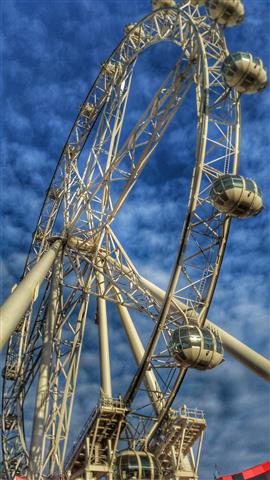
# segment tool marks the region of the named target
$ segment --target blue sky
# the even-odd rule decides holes
[[[123,29],[126,24],[137,21],[150,12],[150,1],[146,0],[84,0],[22,0],[18,1],[4,0],[1,7],[2,38],[1,47],[1,74],[3,82],[1,100],[1,295],[4,299],[21,274],[42,201],[55,165],[81,103],[99,71],[100,63],[106,59],[123,36]],[[269,89],[260,95],[242,97],[241,173],[257,181],[264,194],[265,208],[261,215],[253,219],[233,221],[229,242],[209,318],[269,358],[269,332],[270,294],[269,262],[270,258],[269,203],[270,170],[269,159],[269,120],[270,102]],[[115,228],[123,244],[142,274],[165,287],[174,259],[185,210],[192,165],[191,159],[194,151],[195,123],[194,99],[192,94],[165,136],[127,202],[116,223]],[[216,463],[223,474],[237,471],[270,458],[270,403],[269,388],[262,381],[226,355],[226,362],[214,371],[206,373],[190,371],[179,399],[179,405],[185,401],[190,407],[204,408],[209,427],[206,434],[201,463],[201,479],[210,479]],[[167,44],[155,47],[144,54],[138,64],[131,93],[127,121],[132,124],[149,101],[175,60],[176,47]],[[270,44],[269,39],[270,0],[245,0],[246,20],[242,25],[225,31],[230,50],[250,51],[261,57],[269,67]],[[89,366],[97,366],[97,338],[93,333],[93,339],[87,337],[79,380],[77,402],[74,413],[73,434],[77,427],[78,420],[92,409],[97,399],[98,377],[89,375]],[[115,395],[121,391],[121,387],[129,378],[130,354],[122,332],[112,311],[113,320],[111,328],[117,348],[112,349],[112,365]],[[142,333],[148,327],[138,318],[138,327]],[[32,421],[27,413],[28,426]]]

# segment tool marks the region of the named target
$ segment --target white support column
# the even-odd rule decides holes
[[[111,374],[110,367],[109,339],[108,334],[107,314],[106,307],[106,300],[99,295],[97,305],[98,303],[98,313],[97,311],[99,333],[100,361],[101,388],[102,390],[101,395],[105,397],[112,398]],[[103,295],[105,290],[104,281],[104,277],[99,270],[96,274],[98,283],[99,294]],[[102,264],[100,261],[98,264],[98,268],[102,269]]]
[[[201,433],[201,436],[200,436],[198,448],[196,456],[195,471],[196,474],[198,474],[199,465],[201,453],[202,446],[204,434],[204,429]]]
[[[205,326],[217,331],[219,334],[225,351],[228,353],[241,363],[258,375],[262,377],[265,381],[270,382],[270,361],[237,339],[215,324],[206,319]],[[140,279],[143,285],[150,290],[154,297],[158,300],[163,301],[166,292],[145,278],[140,276]],[[178,307],[183,311],[187,306],[174,297],[172,304],[172,307]]]
[[[60,250],[54,264],[50,295],[44,328],[44,333],[43,346],[41,356],[35,408],[31,442],[29,464],[29,473],[31,480],[40,480],[42,473],[42,463],[43,451],[45,444],[45,427],[48,408],[49,385],[50,377],[53,348],[53,340],[55,325],[57,318],[60,297],[59,286],[59,282],[61,273],[62,257],[62,251]]]
[[[117,308],[125,331],[137,365],[139,366],[144,356],[145,352],[144,348],[127,308],[121,304],[117,304]],[[162,410],[162,401],[159,396],[160,388],[153,371],[146,371],[146,381],[148,388],[149,393],[157,411],[158,412]]]
[[[35,265],[32,270],[28,273],[0,308],[0,351],[1,351],[15,329],[21,319],[24,315],[31,304],[31,303],[37,294],[39,287],[45,278],[50,268],[53,263],[62,243],[62,240],[57,240],[41,258]]]
[[[206,319],[205,326],[211,328],[215,331],[216,330],[219,334],[225,351],[232,356],[238,361],[265,380],[270,383],[270,361],[266,358],[249,347],[227,332],[210,321]],[[256,321],[255,323],[255,329],[256,327]]]

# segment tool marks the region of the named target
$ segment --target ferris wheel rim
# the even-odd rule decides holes
[[[47,199],[49,194],[49,190],[53,184],[53,180],[54,180],[57,169],[59,165],[59,162],[58,164],[54,174],[48,190],[47,195],[45,199],[44,204],[42,208],[40,217],[40,219],[42,214],[46,200]],[[150,15],[148,15],[144,18],[146,19],[150,19],[148,18],[153,17],[157,14],[155,12]],[[116,47],[116,48],[111,56],[108,61],[112,58],[113,58],[113,56],[118,47]],[[144,19],[137,24],[139,25],[143,25]],[[171,10],[176,10],[178,13],[180,9],[176,8],[178,9],[173,8],[175,9],[168,9]],[[63,151],[63,153],[65,149],[68,144],[69,143],[66,143],[64,148]],[[89,93],[86,98],[86,99],[89,98],[89,94],[90,95]],[[76,120],[76,122],[78,118],[80,114],[80,112]],[[96,79],[96,82],[93,84],[95,85],[97,81]],[[95,120],[95,121],[97,120],[97,116]],[[92,90],[91,88],[90,93]],[[99,77],[100,76],[96,77],[99,78]],[[121,43],[120,41],[120,43],[119,46]],[[38,223],[39,225],[39,220]],[[31,247],[33,244],[32,242],[32,244]],[[229,223],[228,221],[227,223]],[[100,74],[101,76],[101,73]],[[59,161],[60,163],[60,160]]]

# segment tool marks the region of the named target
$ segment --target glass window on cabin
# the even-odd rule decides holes
[[[132,455],[127,457],[127,461],[128,469],[132,471],[137,470],[138,468],[138,460],[136,456],[137,455]]]
[[[139,458],[141,459],[142,468],[144,468],[148,471],[149,470],[151,470],[151,465],[150,461],[148,457],[143,457]]]
[[[242,59],[242,54],[240,53],[238,53],[234,55],[234,60],[237,61]]]
[[[246,188],[249,192],[255,192],[255,188],[254,184],[251,180],[247,179],[245,180]]]
[[[128,465],[128,457],[122,457],[121,460],[121,466],[122,468],[126,468]]]
[[[233,183],[233,185],[237,187],[241,187],[242,189],[243,185],[243,181],[242,178],[237,177],[233,177],[232,179]]]
[[[130,457],[122,457],[120,466],[119,467],[119,471],[121,474],[123,479],[128,479],[132,478],[135,466],[130,465]]]
[[[209,350],[213,350],[213,339],[211,333],[206,330],[206,331],[203,332],[204,342],[204,348]]]
[[[179,341],[179,335],[178,330],[175,330],[172,335],[172,341],[176,343],[180,342]]]
[[[232,175],[229,177],[233,180],[231,181],[235,181],[240,180],[241,182],[241,177],[240,177],[237,175]]]
[[[214,182],[213,188],[215,192],[220,193],[223,191],[223,186],[221,182],[219,181],[215,183]]]
[[[182,327],[184,328],[181,328],[180,333],[181,331],[181,337],[189,336],[189,329],[186,327]],[[177,330],[174,332],[177,333],[178,337],[176,338],[179,338],[179,331]]]
[[[192,344],[191,346],[191,342],[189,338],[183,338],[185,339],[181,339],[181,344],[183,349],[187,349],[191,348]]]
[[[151,464],[148,458],[147,457],[143,457],[141,458],[142,470],[142,479],[149,480],[147,479],[151,479],[151,471],[152,469]]]
[[[194,335],[198,335],[200,330],[198,329],[199,328],[193,325],[191,325],[188,330],[189,334]]]
[[[202,340],[200,336],[198,334],[196,335],[192,335],[191,334],[190,341],[192,345],[193,346],[200,347],[201,345]]]
[[[211,339],[204,339],[204,348],[207,350],[211,350],[212,352],[213,348],[213,340]]]
[[[218,353],[222,353],[222,345],[219,337],[217,335],[216,340],[216,350]]]
[[[231,178],[232,177],[226,177],[222,179],[223,186],[228,189],[231,188],[233,188],[233,182]]]

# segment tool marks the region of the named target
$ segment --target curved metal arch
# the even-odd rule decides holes
[[[33,240],[32,249],[34,249],[34,253],[36,254],[35,261],[39,258],[44,248],[44,237],[41,243],[37,243],[36,239],[40,231],[41,221],[41,217],[40,217],[34,238]],[[55,202],[49,217],[49,222],[46,218],[47,223],[45,232],[48,234],[48,223],[52,228],[56,217],[57,211],[60,207],[61,195]],[[14,336],[16,344],[18,342],[21,331],[19,331],[14,334],[11,340],[8,351],[7,356],[7,363],[9,362],[11,357],[13,357],[14,353]],[[25,274],[29,270],[33,263],[33,260],[31,259],[31,255],[29,255],[26,265],[25,270]],[[51,190],[57,188],[53,179],[47,194],[47,200],[51,200],[50,195]],[[68,141],[65,147],[64,147],[62,156],[61,158],[65,160],[66,152],[70,144]],[[93,87],[96,88],[99,81],[99,79],[104,80],[104,76],[101,72]],[[74,129],[79,121],[83,111],[83,106],[81,111],[76,120]],[[31,311],[29,311],[25,321],[29,322],[31,315]],[[19,428],[19,438],[21,438],[23,434],[23,428]],[[136,55],[139,55],[140,51],[141,51],[148,47],[144,44],[143,48],[138,51],[136,51]],[[126,43],[122,42],[118,48],[113,52],[115,53]],[[46,199],[44,205],[42,209],[43,213],[46,212]],[[152,18],[156,15],[152,13],[150,16],[146,17],[147,19]],[[149,41],[148,46],[153,43],[157,43],[157,40],[153,41]],[[93,88],[87,98],[91,96],[93,97]],[[58,170],[61,168],[60,161],[56,170]],[[131,63],[135,60],[131,55],[130,62]],[[104,104],[100,101],[99,105],[103,108]],[[25,344],[25,338],[26,336],[24,331],[24,346]],[[72,131],[69,138],[70,140],[72,137]],[[105,79],[105,84],[109,82]],[[71,162],[71,157],[67,159]],[[110,84],[108,84],[108,88],[110,88]],[[95,113],[95,118],[97,118],[96,115]],[[53,177],[55,178],[56,173]],[[86,139],[84,137],[84,142]],[[58,201],[58,206],[56,205]],[[132,32],[129,34],[132,35]],[[5,456],[6,458],[6,451]],[[4,403],[5,406],[5,400]]]

